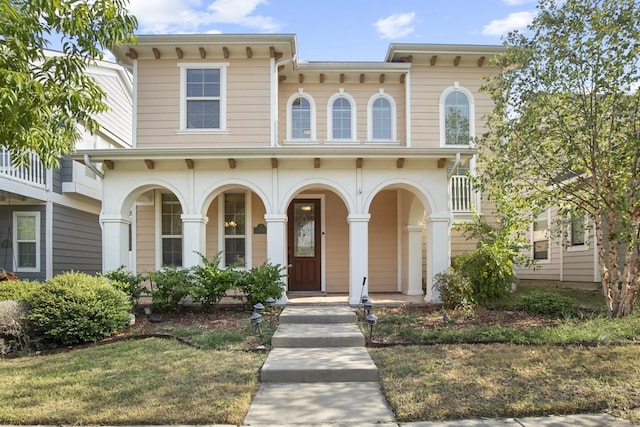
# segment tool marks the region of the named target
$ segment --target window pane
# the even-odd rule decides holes
[[[36,216],[17,216],[17,240],[36,240]]]
[[[225,201],[224,209],[225,211],[225,235],[245,235],[246,218],[245,211],[245,193],[225,193],[224,197]]]
[[[548,259],[548,242],[549,241],[545,240],[543,241],[535,242],[534,245],[534,259],[539,260],[544,260]]]
[[[585,221],[583,216],[579,215],[572,215],[571,220],[571,246],[581,246],[585,245]]]
[[[216,129],[220,128],[220,102],[217,100],[198,101],[190,100],[187,103],[187,128],[194,129]]]
[[[351,104],[346,98],[338,98],[333,104],[332,112],[333,116],[333,139],[351,139]]]
[[[225,266],[230,266],[234,265],[239,266],[245,266],[245,238],[225,238]]]
[[[469,102],[467,97],[464,93],[456,91],[448,95],[445,101],[445,132],[446,144],[451,144],[456,145],[469,143]]]
[[[162,235],[171,236],[177,236],[182,234],[182,221],[181,216],[182,212],[180,203],[174,194],[162,194]]]
[[[162,264],[165,266],[182,266],[182,238],[162,238]]]
[[[373,139],[391,139],[391,104],[386,98],[379,98],[374,101],[372,110],[373,130]]]
[[[187,69],[187,97],[220,97],[220,69]]]
[[[18,242],[17,255],[18,259],[17,262],[19,268],[36,268],[36,242]]]
[[[299,257],[315,257],[315,214],[314,205],[311,203],[294,203],[294,231],[294,256]]]
[[[300,97],[293,101],[291,113],[292,115],[291,119],[292,125],[292,138],[299,139],[311,139],[311,110],[309,101],[304,98]]]

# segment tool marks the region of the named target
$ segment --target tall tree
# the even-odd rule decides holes
[[[54,166],[60,156],[71,152],[81,135],[76,124],[82,123],[86,129],[93,133],[97,132],[98,124],[94,118],[96,114],[107,109],[104,99],[105,93],[84,70],[97,59],[102,59],[104,50],[115,44],[132,40],[138,20],[127,12],[128,0],[0,0],[0,145],[6,147],[19,164],[27,164],[29,151],[37,153],[46,167]],[[45,55],[51,38],[60,38],[62,52],[58,55]]]
[[[502,215],[519,216],[524,224],[540,211],[556,205],[561,214],[587,215],[596,236],[602,291],[611,316],[625,316],[631,312],[640,291],[640,92],[640,2],[633,0],[540,0],[537,16],[525,32],[513,32],[504,39],[505,53],[501,59],[502,71],[489,80],[485,88],[492,97],[496,105],[488,121],[489,132],[477,142],[480,152],[479,173],[485,193],[496,202]]]

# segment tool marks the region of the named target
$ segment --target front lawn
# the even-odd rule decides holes
[[[53,425],[98,424],[241,424],[258,387],[260,368],[267,354],[234,350],[203,350],[190,347],[175,340],[149,338],[140,340],[131,340],[44,356],[0,360],[0,424],[48,424]]]

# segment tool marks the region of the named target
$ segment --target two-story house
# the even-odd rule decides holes
[[[483,132],[483,116],[491,110],[490,97],[479,92],[483,75],[497,72],[490,59],[503,51],[499,46],[391,44],[383,62],[306,62],[299,59],[295,35],[181,35],[138,35],[137,44],[117,46],[112,49],[119,62],[131,70],[134,81],[134,129],[132,150],[83,150],[76,158],[104,166],[102,224],[105,272],[123,265],[137,272],[153,271],[165,265],[190,266],[200,262],[199,253],[211,257],[222,250],[224,265],[250,267],[267,261],[289,266],[287,292],[349,293],[349,302],[358,303],[361,293],[389,292],[422,295],[429,301],[439,297],[432,287],[433,276],[449,267],[451,251],[451,226],[455,215],[468,213],[476,203],[464,177],[450,178],[460,166],[468,165],[473,153],[468,140]]]
[[[0,267],[9,272],[16,272],[21,279],[44,280],[62,272],[73,270],[93,274],[102,271],[102,232],[99,219],[101,209],[102,187],[99,168],[88,167],[68,156],[60,159],[60,168],[44,169],[37,154],[30,155],[30,167],[19,167],[14,164],[9,153],[0,140]],[[83,149],[94,148],[103,149],[131,147],[132,109],[132,82],[130,74],[124,69],[116,64],[99,60],[95,65],[88,68],[86,72],[94,78],[107,94],[106,102],[110,109],[96,117],[101,127],[97,134],[92,135],[81,127],[83,138],[76,146]],[[47,52],[52,55],[60,53]]]

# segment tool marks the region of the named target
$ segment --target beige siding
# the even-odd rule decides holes
[[[398,247],[397,194],[396,190],[387,190],[379,193],[375,198],[371,206],[371,218],[369,222],[369,276],[368,280],[369,292],[398,292]]]
[[[327,132],[327,109],[329,98],[339,92],[340,87],[344,89],[345,93],[355,98],[357,140],[363,142],[367,140],[368,119],[367,114],[368,104],[370,97],[378,93],[379,88],[384,88],[385,94],[393,97],[396,104],[397,114],[397,138],[403,146],[406,138],[405,127],[405,86],[400,84],[376,84],[364,83],[338,84],[328,83],[324,84],[316,83],[290,84],[286,83],[280,85],[279,96],[279,139],[281,143],[287,139],[287,113],[286,108],[288,99],[294,94],[298,92],[299,88],[303,88],[305,93],[314,99],[316,106],[316,120],[317,126],[316,139],[321,142],[325,142],[329,139]]]
[[[343,202],[338,196],[331,192],[324,192],[325,196],[325,222],[324,226],[325,234],[324,238],[326,262],[326,292],[331,293],[349,293],[349,228],[347,220],[347,209]]]
[[[563,281],[594,282],[594,269],[598,267],[594,260],[594,254],[593,245],[585,250],[571,250],[565,249],[563,256]]]
[[[261,199],[254,193],[252,193],[251,202],[251,215],[252,229],[248,231],[248,235],[251,239],[252,245],[252,265],[255,266],[259,265],[267,261],[267,234],[254,234],[254,228],[260,224],[266,225],[264,217],[266,211]]]
[[[206,255],[208,259],[211,259],[221,250],[218,246],[218,236],[219,234],[218,229],[219,225],[218,216],[218,202],[220,198],[218,197],[213,200],[213,201],[209,207],[207,213],[208,221],[206,227]]]
[[[188,146],[197,147],[223,146],[231,144],[241,144],[245,146],[270,146],[270,68],[268,59],[236,59],[228,61],[226,98],[227,102],[227,122],[228,134],[178,134],[180,114],[180,69],[176,60],[138,60],[138,78],[137,131],[139,148]],[[199,61],[183,61],[191,64]]]
[[[440,147],[440,97],[443,91],[458,82],[459,86],[467,89],[473,94],[475,107],[475,136],[481,135],[485,130],[483,117],[491,111],[492,103],[488,95],[480,93],[479,89],[483,85],[482,76],[492,72],[489,68],[453,67],[432,67],[428,65],[413,64],[411,71],[411,109],[412,147]]]
[[[143,274],[155,271],[156,262],[155,257],[156,250],[155,245],[156,238],[155,225],[155,206],[141,205],[136,206],[136,238],[137,236],[136,248],[137,272]]]

